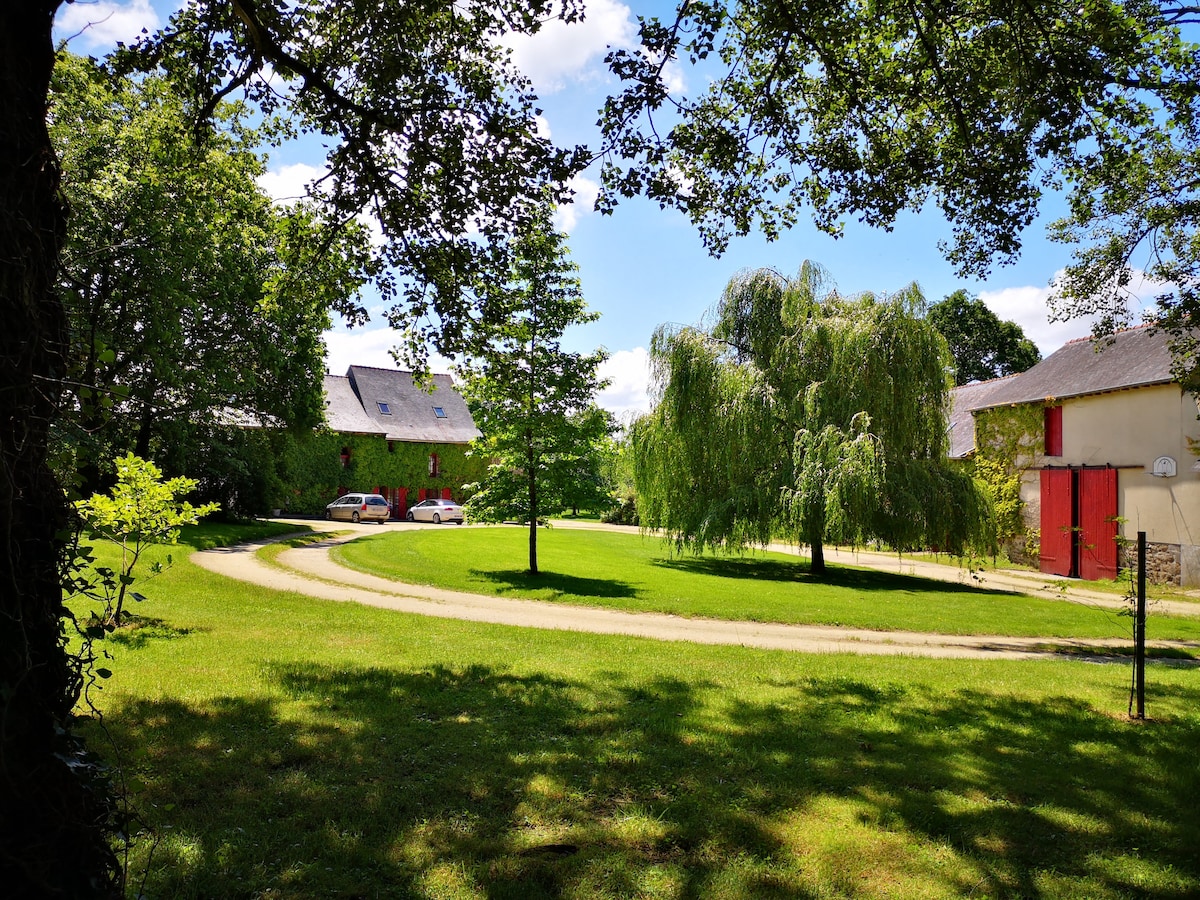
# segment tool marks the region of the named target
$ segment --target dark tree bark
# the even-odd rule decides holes
[[[820,539],[813,539],[810,545],[811,552],[810,573],[815,576],[820,576],[826,574],[826,568],[823,544]]]
[[[60,563],[65,553],[66,500],[47,464],[48,431],[58,409],[67,345],[66,319],[54,287],[67,214],[58,196],[59,170],[46,127],[49,84],[54,61],[51,27],[59,0],[11,0],[0,5],[0,619],[0,885],[8,897],[118,896],[119,877],[106,832],[112,809],[80,742],[71,735],[72,714],[80,689],[79,668],[66,653]]]

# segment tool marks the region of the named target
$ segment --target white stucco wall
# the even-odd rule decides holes
[[[1118,515],[1122,518],[1121,535],[1133,541],[1138,531],[1145,531],[1149,542],[1181,545],[1184,585],[1200,586],[1200,472],[1193,469],[1198,460],[1189,448],[1188,438],[1200,442],[1200,422],[1196,396],[1182,392],[1178,385],[1158,385],[1062,401],[1063,456],[1047,458],[1039,457],[1034,465],[1112,465],[1118,468]],[[1040,477],[1036,467],[1028,472],[1022,490],[1027,521],[1037,528],[1040,511]],[[1177,475],[1166,478],[1152,476],[1154,460],[1164,455],[1175,459]]]

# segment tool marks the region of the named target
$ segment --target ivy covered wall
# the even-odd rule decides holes
[[[415,503],[420,488],[440,493],[447,487],[455,499],[465,499],[463,486],[479,479],[485,466],[479,458],[469,455],[466,445],[389,442],[381,436],[340,434],[326,430],[296,433],[280,430],[231,428],[212,433],[197,445],[203,449],[177,461],[179,470],[195,475],[200,482],[199,495],[206,500],[217,500],[228,513],[263,516],[278,508],[294,514],[320,515],[342,487],[355,491],[370,491],[379,486],[409,489],[409,505]],[[429,455],[438,456],[438,473],[430,476]],[[343,450],[349,451],[343,465]]]
[[[275,506],[292,513],[311,515],[321,514],[327,504],[338,496],[339,488],[365,492],[380,487],[409,489],[409,505],[415,504],[418,489],[441,490],[449,488],[454,499],[464,500],[463,486],[478,480],[483,470],[482,460],[468,454],[468,446],[392,441],[373,435],[349,435],[324,431],[298,436],[279,434],[278,479],[283,489]],[[431,453],[438,456],[438,470],[436,476],[429,473]]]
[[[998,541],[1013,562],[1037,566],[1039,536],[1036,520],[1030,523],[1021,494],[1021,486],[1027,472],[1040,461],[1044,438],[1044,417],[1047,404],[1029,403],[981,410],[975,413],[976,454],[971,463],[973,474],[985,484],[995,511]]]

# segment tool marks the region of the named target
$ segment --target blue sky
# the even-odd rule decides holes
[[[591,212],[599,172],[587,171],[576,183],[577,203],[559,213],[588,303],[602,318],[568,335],[568,348],[587,352],[601,345],[612,354],[604,372],[614,383],[600,398],[603,405],[621,415],[647,408],[645,354],[653,330],[661,323],[696,323],[734,273],[744,268],[766,266],[792,275],[806,258],[823,264],[842,292],[893,292],[915,280],[931,303],[962,287],[980,296],[1000,317],[1017,321],[1045,354],[1090,330],[1086,321],[1048,322],[1046,300],[1051,280],[1068,260],[1067,249],[1044,239],[1045,223],[1059,212],[1052,199],[1045,205],[1045,217],[1026,230],[1024,251],[1017,264],[996,269],[985,283],[959,279],[936,247],[950,232],[937,212],[903,216],[891,233],[849,224],[837,241],[803,222],[772,244],[755,235],[733,241],[722,259],[710,258],[689,223],[679,214],[640,200],[625,201],[611,217]],[[599,143],[594,121],[606,95],[616,87],[602,64],[607,46],[632,47],[636,39],[636,16],[669,15],[674,4],[656,0],[587,0],[587,20],[577,25],[549,24],[538,36],[511,44],[520,67],[533,79],[551,138],[566,145]],[[117,40],[130,40],[144,27],[154,30],[178,4],[169,0],[100,0],[63,5],[57,21],[59,37],[73,36],[70,46],[77,53],[100,55]],[[369,325],[352,330],[337,327],[327,335],[329,369],[338,374],[351,364],[394,367],[389,351],[395,342],[377,308]],[[323,162],[301,144],[273,155],[264,187],[278,197],[295,195]],[[694,91],[702,86],[703,73],[675,71],[680,87]]]

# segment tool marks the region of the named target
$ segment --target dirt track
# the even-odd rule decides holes
[[[297,525],[351,532],[282,552],[278,558],[283,569],[261,562],[255,552],[270,541],[256,542],[193,554],[192,561],[209,570],[239,580],[334,601],[353,602],[422,615],[524,627],[563,630],[809,652],[902,655],[947,658],[991,658],[1028,659],[1070,655],[1103,653],[1103,647],[1128,646],[1128,641],[1113,641],[982,636],[960,636],[686,618],[652,613],[636,613],[535,601],[506,599],[400,583],[344,568],[330,560],[330,547],[364,534],[377,533],[380,526],[305,521]],[[860,555],[849,561],[827,554],[827,560],[871,564]],[[1156,641],[1155,646],[1197,647],[1193,644]],[[423,527],[396,523],[384,527],[397,529]],[[910,563],[901,560],[902,571],[910,571]],[[942,572],[943,580],[962,580]],[[885,556],[888,565],[896,564],[895,557]],[[1077,602],[1096,602],[1091,597]],[[920,563],[921,569],[935,564]]]

